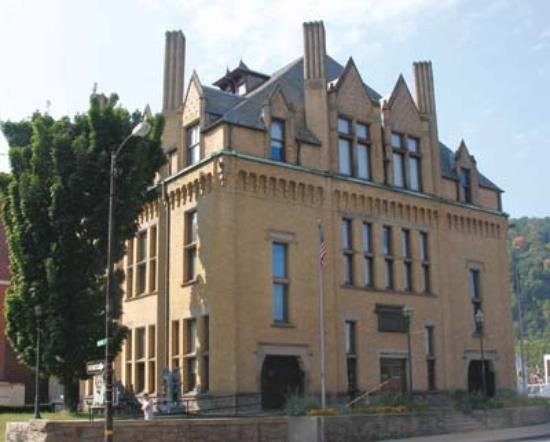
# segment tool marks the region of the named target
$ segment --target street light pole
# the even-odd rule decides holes
[[[480,348],[481,364],[482,384],[483,396],[487,398],[487,384],[486,379],[485,360],[484,349],[483,345],[484,323],[484,314],[480,308],[475,315],[475,319],[478,326],[478,332],[480,340]]]
[[[41,306],[35,306],[36,330],[36,354],[35,377],[35,387],[34,410],[34,419],[41,419],[40,408],[40,393],[39,388],[40,382],[39,378],[40,372],[40,328]]]
[[[110,178],[108,224],[107,255],[107,270],[106,285],[105,308],[105,407],[104,441],[113,442],[113,373],[112,362],[111,339],[112,313],[112,284],[114,268],[114,264],[112,258],[113,251],[114,221],[114,206],[116,191],[116,160],[119,153],[126,143],[134,136],[141,137],[145,137],[150,129],[150,125],[144,121],[134,127],[131,134],[126,137],[116,150],[111,153],[110,170],[109,178]]]
[[[407,394],[409,401],[412,401],[413,383],[412,357],[411,334],[411,326],[412,308],[406,305],[403,309],[403,315],[405,319],[406,323],[407,333],[407,344],[408,362],[407,389]]]

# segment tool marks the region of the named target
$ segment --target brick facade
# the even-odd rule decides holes
[[[407,360],[406,333],[379,331],[380,306],[412,307],[411,331],[414,390],[428,390],[430,364],[435,367],[435,385],[438,390],[468,389],[470,361],[480,360],[479,337],[474,331],[473,316],[474,303],[469,286],[470,269],[480,273],[482,307],[485,315],[485,353],[497,388],[515,388],[514,356],[507,270],[506,236],[507,218],[500,208],[500,190],[479,172],[464,143],[455,153],[439,142],[431,62],[415,63],[415,98],[401,76],[392,92],[383,98],[365,84],[352,59],[343,67],[326,55],[323,23],[304,24],[305,57],[286,66],[255,89],[241,96],[229,89],[222,92],[202,84],[194,72],[179,108],[164,111],[168,119],[165,145],[169,162],[157,183],[158,199],[145,207],[139,221],[141,235],[128,243],[130,251],[121,264],[126,272],[123,323],[133,331],[117,363],[118,378],[138,391],[161,394],[163,369],[178,367],[186,396],[256,393],[266,388],[266,362],[270,356],[297,360],[304,392],[319,392],[319,322],[318,219],[322,222],[328,250],[328,262],[324,268],[326,363],[327,390],[332,394],[347,394],[350,384],[350,359],[355,359],[356,388],[361,391],[374,388],[384,380],[387,359]],[[341,133],[339,119],[349,121],[352,174],[342,173]],[[284,162],[273,158],[271,129],[273,121],[283,122]],[[285,244],[287,273],[281,279],[273,276],[273,244]],[[274,293],[276,283],[286,286],[286,319],[274,321]],[[361,177],[357,168],[360,144],[368,144],[370,177]],[[406,145],[403,149],[405,186],[397,185],[399,153],[395,146],[397,134]],[[200,126],[199,161],[191,165],[192,126]],[[354,353],[346,352],[346,322],[354,322]],[[182,33],[168,33],[167,47],[186,47]],[[350,220],[351,245],[342,246],[342,218]],[[165,94],[174,92],[169,84],[180,84],[169,76],[183,74],[183,69],[165,74]],[[383,228],[391,227],[392,250],[384,254]],[[371,249],[364,249],[364,224],[371,225]],[[228,72],[220,84],[230,85],[244,69]],[[414,151],[410,140],[416,140],[419,162],[413,171]],[[403,254],[403,230],[408,232],[407,254]],[[428,328],[433,332],[432,350],[427,351]],[[361,125],[368,127],[368,137],[360,140]],[[389,265],[393,274],[391,288],[386,283]],[[352,279],[345,283],[344,264]],[[367,271],[373,275],[371,283],[365,284]],[[419,189],[415,189],[415,175],[420,177]]]

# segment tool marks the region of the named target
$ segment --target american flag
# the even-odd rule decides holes
[[[319,221],[319,237],[320,241],[319,254],[319,262],[320,266],[324,266],[326,262],[328,255],[328,251],[327,246],[325,241],[321,223]]]

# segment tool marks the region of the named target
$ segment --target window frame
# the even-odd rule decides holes
[[[390,137],[390,143],[392,150],[392,161],[393,183],[394,187],[406,189],[415,192],[423,192],[422,161],[422,147],[421,138],[407,133],[392,131]],[[402,169],[401,172],[402,186],[396,184],[395,174],[396,170],[396,165],[394,164],[396,154],[401,158]],[[418,180],[417,187],[412,185],[411,163],[411,159],[416,161]],[[412,139],[416,142],[417,150],[415,151],[411,150],[409,144]],[[399,142],[397,146],[395,142],[397,138]]]
[[[272,291],[272,311],[271,313],[273,324],[289,324],[289,287],[290,283],[289,272],[289,245],[287,242],[277,241],[271,241],[271,263]],[[282,247],[283,253],[284,267],[284,271],[282,276],[276,274],[275,269],[275,247]],[[277,317],[276,312],[278,309],[275,308],[278,294],[275,292],[278,287],[282,288],[282,296],[281,300],[282,306],[282,317]]]
[[[269,159],[274,160],[272,161],[286,162],[286,142],[285,144],[286,136],[286,121],[282,119],[273,119],[270,124],[269,129]],[[273,146],[274,142],[280,143],[280,147],[278,148],[280,151],[280,158],[275,158],[273,154]],[[281,139],[274,138],[273,134],[273,130],[274,126],[280,127],[281,133]]]
[[[340,225],[342,254],[342,268],[343,276],[342,281],[345,286],[354,286],[354,271],[353,264],[354,258],[353,239],[353,218],[343,217],[342,216]]]
[[[200,123],[198,121],[189,125],[185,127],[186,145],[186,165],[190,166],[200,162],[201,158],[200,145],[201,147],[201,132]],[[197,140],[193,144],[192,136],[195,129],[197,133]]]
[[[184,275],[183,282],[184,284],[191,283],[197,280],[198,276],[198,245],[199,241],[198,230],[198,212],[196,208],[189,210],[184,213],[184,262]]]

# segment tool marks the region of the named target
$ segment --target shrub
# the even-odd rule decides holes
[[[307,415],[309,410],[318,408],[318,403],[317,399],[311,396],[297,395],[292,395],[287,398],[284,407],[284,414],[290,416],[303,416]]]

